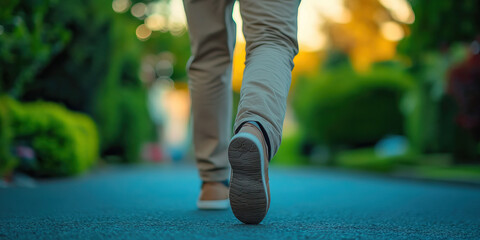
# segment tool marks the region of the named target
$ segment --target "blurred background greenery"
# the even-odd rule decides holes
[[[480,2],[472,0],[303,0],[300,7],[299,20],[300,54],[296,57],[282,146],[272,163],[280,165],[321,165],[381,172],[415,174],[433,178],[466,179],[480,179],[480,17]],[[0,174],[7,178],[16,170],[36,176],[66,176],[82,173],[99,164],[114,163],[192,161],[188,90],[185,66],[190,55],[188,34],[181,0],[97,0],[71,1],[49,0],[7,0],[0,3]],[[238,27],[232,84],[236,104],[242,79],[245,41],[241,33],[241,19],[237,4],[233,11]]]

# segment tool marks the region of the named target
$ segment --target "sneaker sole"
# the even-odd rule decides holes
[[[263,149],[260,142],[254,135],[247,133],[239,133],[231,140],[228,151],[228,156],[232,171],[229,196],[232,210],[237,219],[246,224],[258,224],[263,220],[268,210],[268,196],[264,172],[265,164],[263,157]]]

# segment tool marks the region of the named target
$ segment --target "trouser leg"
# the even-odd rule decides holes
[[[192,55],[187,66],[193,119],[193,136],[195,156],[201,179],[205,181],[220,181],[228,179],[230,170],[227,158],[227,149],[231,134],[231,111],[232,106],[231,85],[233,51],[235,43],[236,26],[232,18],[234,0],[184,0],[184,4],[190,35]]]
[[[291,81],[291,72],[293,68],[293,59],[298,52],[297,33],[297,17],[300,0],[239,0],[241,13],[243,21],[243,30],[247,44],[246,49],[246,63],[240,95],[240,101],[234,128],[237,132],[242,124],[248,121],[258,121],[267,134],[271,158],[277,151],[281,141],[282,129],[286,108],[286,103]]]

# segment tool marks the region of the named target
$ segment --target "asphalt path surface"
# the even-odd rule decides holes
[[[14,187],[0,188],[0,239],[480,239],[480,187],[442,183],[414,181],[310,168],[272,168],[270,175],[272,199],[270,211],[261,225],[245,225],[238,221],[230,210],[220,211],[198,211],[195,204],[200,188],[200,183],[195,167],[181,166],[136,166],[132,167],[108,167],[80,177],[37,181],[36,187]]]

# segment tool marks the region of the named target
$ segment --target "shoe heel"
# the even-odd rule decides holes
[[[267,212],[267,207],[268,197],[266,189],[264,173],[263,152],[258,140],[252,134],[237,134],[231,141],[228,151],[228,155],[232,170],[229,195],[231,208],[235,216],[244,223],[249,224],[258,224],[263,220]]]

